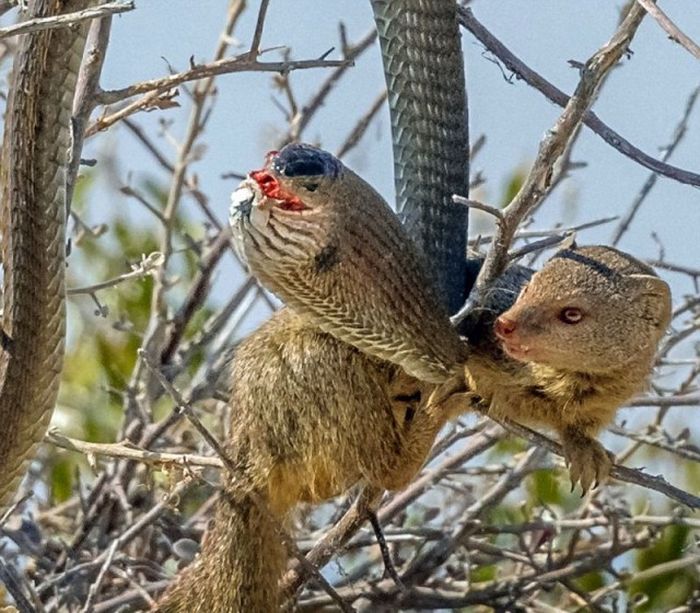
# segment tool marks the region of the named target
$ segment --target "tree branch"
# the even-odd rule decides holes
[[[8,27],[0,29],[0,40],[6,38],[44,30],[70,27],[84,21],[105,17],[135,9],[134,0],[127,0],[122,2],[113,2],[75,12],[49,17],[30,19]]]
[[[654,1],[650,0],[636,0],[657,22],[668,35],[670,39],[678,43],[694,56],[696,59],[700,59],[700,47],[675,24],[666,14],[663,10],[656,5]]]
[[[480,270],[474,289],[465,306],[452,320],[456,323],[462,321],[478,302],[483,293],[504,270],[508,262],[508,251],[522,219],[541,202],[551,184],[555,165],[567,148],[569,141],[575,134],[594,100],[601,82],[626,51],[645,14],[644,9],[633,3],[614,36],[586,62],[581,71],[582,75],[574,93],[567,103],[562,113],[540,144],[537,156],[518,193],[503,211],[503,218],[498,221],[494,241]]]
[[[459,16],[461,24],[512,72],[519,78],[545,95],[549,100],[562,107],[566,106],[569,100],[568,96],[521,61],[477,20],[469,8],[459,8]],[[700,187],[700,174],[676,167],[658,160],[642,151],[604,123],[589,109],[584,115],[583,123],[610,145],[628,158],[656,173],[692,186]]]

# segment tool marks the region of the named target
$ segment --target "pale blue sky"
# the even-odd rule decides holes
[[[651,154],[668,141],[690,91],[700,83],[700,66],[687,52],[670,42],[651,19],[647,19],[634,42],[632,60],[612,75],[595,110],[612,127]],[[620,4],[602,0],[539,0],[535,2],[475,0],[472,4],[476,16],[530,65],[567,92],[574,87],[578,76],[566,60],[585,60],[609,35],[615,26]],[[107,88],[166,73],[165,57],[176,69],[186,67],[190,55],[205,61],[214,47],[227,3],[223,0],[153,0],[137,2],[137,10],[116,19],[103,82]],[[482,57],[482,48],[468,33],[464,33],[473,137],[485,132],[489,141],[474,166],[483,170],[490,182],[481,197],[497,196],[505,176],[517,165],[529,162],[544,131],[551,126],[559,110],[521,82],[506,83],[498,67]],[[232,169],[244,171],[257,165],[284,121],[271,99],[270,74],[232,74],[219,79],[220,98],[206,138],[208,154],[196,167],[214,198],[220,194],[222,220],[232,182],[219,180],[220,173]],[[289,45],[295,58],[313,58],[337,43],[337,21],[343,19],[353,40],[360,37],[373,25],[368,1],[343,2],[328,0],[272,0],[262,46]],[[586,129],[573,158],[588,160],[589,168],[579,171],[569,187],[577,189],[579,200],[577,220],[624,209],[648,173],[612,150]],[[365,55],[332,96],[307,133],[307,139],[319,139],[331,150],[340,142],[383,85],[379,56],[376,48]],[[633,235],[641,240],[654,223],[669,247],[669,256],[690,257],[697,255],[676,244],[686,228],[698,226],[700,211],[697,191],[662,179],[652,195]],[[385,112],[348,161],[390,199],[392,194],[391,161],[388,120]],[[677,164],[700,171],[700,110],[691,119],[690,133],[672,160]],[[662,3],[693,37],[700,40],[700,3],[691,0]],[[125,166],[146,173],[159,172],[127,133],[117,134]],[[292,75],[301,101],[325,77],[322,69]],[[249,43],[256,11],[249,9],[235,34],[244,46]],[[146,126],[155,126],[157,117],[180,118],[189,110],[184,109],[138,116]],[[172,129],[176,136],[185,129],[180,122]],[[548,206],[553,216],[558,212],[556,201]],[[590,238],[604,239],[607,229]]]
[[[669,41],[654,21],[647,17],[634,42],[632,59],[612,74],[594,109],[604,121],[646,152],[659,156],[658,148],[669,141],[691,90],[700,84],[700,65],[685,50]],[[524,61],[568,93],[575,87],[578,75],[566,62],[570,59],[583,61],[606,40],[616,27],[620,2],[605,0],[473,1],[475,15]],[[477,193],[480,199],[491,202],[500,196],[506,178],[514,167],[530,162],[542,135],[553,123],[560,110],[522,82],[506,83],[498,66],[484,58],[482,47],[466,31],[463,36],[469,90],[472,139],[485,132],[488,140],[473,168],[482,170],[489,182]],[[163,57],[178,70],[186,67],[190,56],[201,62],[212,56],[228,2],[224,0],[140,0],[135,11],[116,18],[103,81],[105,87],[118,87],[168,72]],[[227,170],[243,172],[257,167],[285,121],[273,102],[270,73],[242,73],[218,78],[219,99],[205,139],[208,147],[205,157],[194,165],[214,209],[224,221],[233,181],[219,178]],[[538,216],[537,227],[546,227],[561,219],[576,223],[625,211],[649,172],[616,152],[585,129],[572,156],[589,164],[564,185]],[[289,45],[294,59],[314,58],[338,43],[337,24],[342,18],[353,41],[373,27],[368,1],[302,0],[271,0],[262,47]],[[668,260],[699,264],[700,192],[661,178],[621,246],[641,256],[657,257],[657,250],[649,235],[656,231],[666,247]],[[306,133],[306,140],[317,140],[333,151],[384,85],[378,48],[363,56],[331,96]],[[386,109],[346,161],[391,201],[393,186],[388,115]],[[117,128],[106,138],[118,140],[121,172],[166,177],[127,131]],[[184,108],[138,115],[138,119],[165,151],[174,152],[168,141],[158,135],[158,118],[174,119],[173,135],[183,135],[188,108],[186,96],[180,96]],[[691,118],[688,136],[670,161],[680,166],[700,172],[700,107]],[[661,4],[695,40],[700,40],[700,4],[694,0],[677,0]],[[292,80],[300,102],[325,78],[323,70],[293,73]],[[250,42],[258,4],[252,1],[235,34],[245,49]],[[612,225],[582,233],[581,243],[609,240]],[[111,193],[102,201],[112,210],[124,210],[119,193]],[[667,274],[678,296],[689,287]],[[91,217],[96,220],[106,211],[92,206]],[[266,58],[276,60],[279,54],[272,52]]]

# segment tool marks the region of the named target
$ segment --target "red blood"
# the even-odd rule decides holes
[[[268,197],[277,200],[281,202],[280,207],[285,210],[298,211],[304,210],[308,208],[298,197],[284,190],[275,177],[270,174],[266,169],[250,172],[250,177],[257,182],[262,192]],[[269,152],[268,157],[275,152]]]

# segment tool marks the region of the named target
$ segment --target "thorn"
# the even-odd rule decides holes
[[[335,49],[336,48],[332,47],[325,52],[319,56],[318,60],[320,61],[324,61]]]

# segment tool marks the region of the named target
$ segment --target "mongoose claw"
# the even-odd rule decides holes
[[[565,460],[568,465],[572,484],[572,493],[579,482],[582,489],[582,495],[589,491],[592,487],[595,488],[607,478],[611,470],[615,457],[597,441],[579,432],[566,432],[562,438]]]

